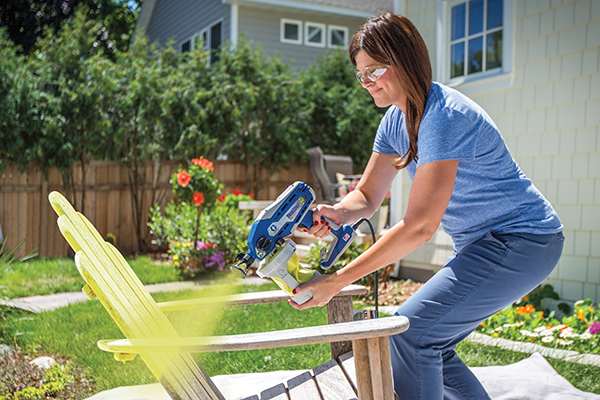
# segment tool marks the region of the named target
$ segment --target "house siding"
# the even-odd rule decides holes
[[[514,56],[514,80],[511,87],[468,95],[486,110],[497,124],[513,156],[524,172],[553,205],[562,221],[566,240],[562,258],[547,282],[551,284],[563,299],[576,301],[585,297],[600,302],[600,42],[600,1],[590,0],[566,1],[534,1],[516,0],[514,4],[515,17]],[[403,260],[403,265],[433,270],[440,268],[446,256],[451,254],[449,238],[440,229],[430,242]],[[435,1],[408,0],[407,15],[424,35],[435,66]],[[405,177],[403,195],[405,209],[407,204],[410,181]]]
[[[221,0],[156,0],[154,10],[146,31],[148,37],[162,45],[166,46],[170,40],[174,40],[173,44],[174,48],[178,50],[180,44],[199,32],[221,19],[223,22],[223,41],[228,40],[230,36],[231,22],[230,17],[231,11],[231,6],[222,4]]]
[[[330,25],[344,26],[348,28],[348,34],[350,38],[367,19],[347,17],[330,16],[291,9],[287,10],[283,9],[271,10],[267,13],[261,8],[255,7],[239,6],[239,34],[245,33],[245,41],[252,41],[260,46],[266,56],[279,55],[284,62],[289,62],[294,69],[299,70],[305,69],[312,65],[328,48],[313,47],[302,44],[281,43],[280,38],[280,22],[281,18],[319,23]]]

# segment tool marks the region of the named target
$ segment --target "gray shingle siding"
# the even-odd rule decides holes
[[[153,41],[157,41],[162,45],[166,45],[170,39],[174,40],[174,47],[178,50],[180,44],[199,32],[221,19],[223,24],[223,37],[224,41],[229,39],[230,35],[230,26],[231,6],[223,4],[221,0],[156,0],[156,4],[151,18],[146,31],[147,36]]]
[[[318,23],[329,25],[343,26],[348,28],[349,39],[365,21],[365,19],[357,18],[334,16],[329,17],[322,14],[292,10],[288,11],[282,10],[270,10],[267,14],[263,9],[259,8],[239,6],[239,33],[245,33],[245,39],[259,45],[267,56],[279,54],[284,62],[291,62],[292,67],[296,69],[304,69],[312,64],[327,50],[327,46],[324,48],[307,46],[303,44],[297,44],[281,43],[280,38],[280,22],[282,18]]]

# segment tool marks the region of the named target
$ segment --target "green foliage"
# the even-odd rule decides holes
[[[228,51],[229,46],[225,45],[216,64],[212,66],[209,73],[211,94],[207,106],[212,128],[217,138],[222,145],[221,152],[231,159],[240,159],[246,162],[247,182],[251,181],[250,173],[253,166],[255,173],[254,180],[260,182],[283,167],[288,167],[291,162],[297,161],[303,157],[305,135],[300,98],[303,94],[296,81],[291,78],[290,68],[277,57],[266,58],[259,47],[253,46],[242,38],[238,43],[235,51]],[[259,193],[260,187],[251,188],[247,186],[245,191]]]
[[[103,47],[108,54],[112,54],[116,50],[127,50],[130,38],[136,23],[141,1],[119,0],[80,0],[74,1],[44,0],[4,0],[0,5],[0,25],[7,27],[12,41],[22,48],[23,53],[28,53],[35,48],[36,41],[48,34],[56,35],[65,21],[68,22],[73,16],[75,9],[84,6],[89,8],[88,17],[98,23],[99,27],[95,33],[96,39],[95,45]]]
[[[231,210],[235,210],[241,213],[245,218],[249,223],[253,215],[251,210],[244,210],[246,211],[239,210],[239,203],[242,201],[254,201],[254,193],[246,194],[234,189],[233,193],[222,195],[219,199],[219,206]]]
[[[325,54],[316,65],[305,71],[301,75],[305,104],[307,108],[306,131],[311,132],[306,143],[306,147],[320,146],[324,153],[329,154],[348,155],[353,157],[355,172],[362,172],[372,152],[372,144],[381,118],[386,110],[377,108],[367,90],[361,87],[354,77],[354,68],[350,61],[346,52],[342,50],[333,50]]]
[[[197,207],[184,202],[177,204],[170,202],[166,207],[163,214],[158,206],[151,207],[149,228],[154,237],[153,243],[160,245],[164,243],[169,244],[169,252],[174,266],[181,270],[183,277],[196,277],[200,272],[223,269],[221,258],[227,266],[233,262],[237,253],[244,251],[249,229],[246,218],[235,209],[221,206],[214,207],[209,213],[201,213],[198,220]]]

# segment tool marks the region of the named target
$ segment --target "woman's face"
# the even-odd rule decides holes
[[[402,87],[396,78],[392,67],[390,67],[381,77],[374,81],[364,79],[362,85],[372,96],[376,105],[382,108],[387,107],[393,104],[399,108],[404,112],[405,110],[406,95]],[[357,72],[363,72],[365,68],[382,65],[370,57],[364,50],[360,50],[355,57]]]

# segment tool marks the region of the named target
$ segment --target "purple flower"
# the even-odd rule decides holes
[[[205,266],[206,268],[210,268],[216,265],[218,271],[222,271],[225,267],[224,252],[220,251],[216,253],[205,258]]]
[[[594,322],[592,322],[590,326],[589,331],[592,334],[596,334],[600,333],[600,322],[596,321]]]

